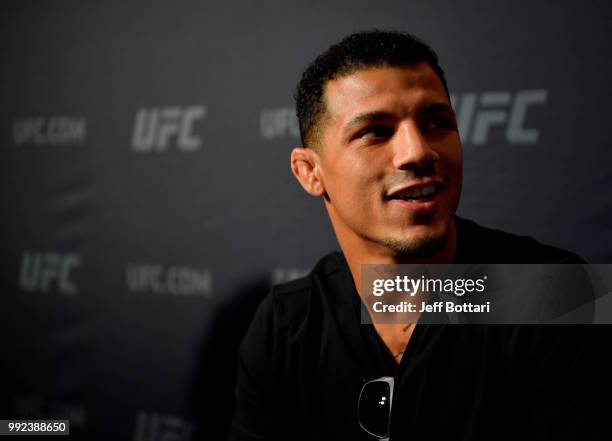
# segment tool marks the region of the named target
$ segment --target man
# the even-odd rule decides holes
[[[342,252],[325,256],[307,277],[275,288],[261,305],[240,348],[236,410],[229,440],[347,440],[388,439],[394,440],[444,439],[594,439],[593,416],[589,401],[594,386],[584,369],[591,366],[590,328],[515,326],[360,324],[361,264],[482,262],[489,263],[581,262],[575,255],[526,238],[488,229],[454,216],[461,192],[462,148],[444,74],[432,49],[410,34],[374,31],[350,35],[318,57],[306,70],[295,94],[303,146],[291,152],[292,171],[307,193],[323,199]],[[371,381],[393,391],[389,417],[383,414],[379,430],[368,430],[364,385]]]

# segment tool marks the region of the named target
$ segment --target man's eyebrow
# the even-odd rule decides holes
[[[350,120],[345,127],[347,131],[366,123],[380,122],[394,120],[398,118],[398,116],[392,112],[382,111],[375,111],[362,113],[357,115]],[[424,107],[419,113],[424,116],[441,113],[455,113],[449,103],[438,102]]]
[[[446,103],[436,103],[427,106],[419,112],[423,115],[427,115],[447,112],[454,113],[454,112],[451,105]]]
[[[365,123],[370,123],[374,122],[387,121],[397,119],[396,115],[390,112],[384,111],[373,111],[355,115],[347,124],[345,128],[349,130],[355,127]]]

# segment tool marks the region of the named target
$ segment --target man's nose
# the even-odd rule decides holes
[[[417,170],[433,166],[439,159],[439,155],[432,147],[416,123],[412,122],[407,122],[401,126],[394,140],[394,166],[398,169],[415,169]]]

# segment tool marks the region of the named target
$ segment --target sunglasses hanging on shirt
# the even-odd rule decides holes
[[[358,420],[361,428],[371,435],[383,441],[389,441],[390,431],[390,421],[393,395],[394,381],[394,377],[382,377],[366,382],[362,387],[359,398],[358,407]]]

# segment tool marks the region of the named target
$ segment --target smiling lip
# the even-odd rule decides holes
[[[423,214],[430,213],[436,210],[440,204],[440,197],[445,187],[444,182],[440,180],[430,180],[394,189],[386,197],[387,201],[398,208],[419,214]],[[432,186],[435,187],[435,192],[419,199],[407,199],[408,196],[418,193],[423,189],[427,189]]]
[[[444,182],[439,179],[429,179],[431,180],[424,181],[410,185],[403,186],[395,189],[389,192],[386,197],[390,199],[394,199],[399,196],[407,195],[418,189],[422,189],[427,187],[432,186],[436,187],[436,192],[439,192],[444,186]]]

